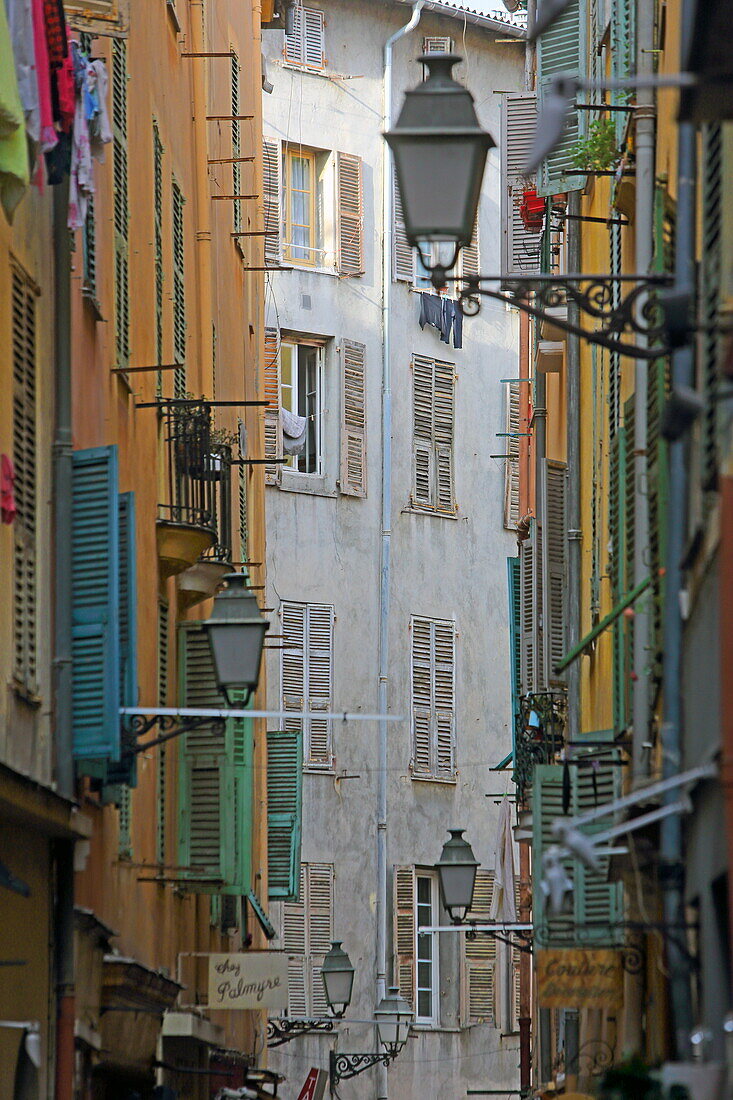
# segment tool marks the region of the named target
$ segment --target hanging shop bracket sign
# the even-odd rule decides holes
[[[589,1008],[620,1009],[623,1004],[623,969],[621,951],[614,949],[538,949],[535,953],[539,1005],[544,1008]]]

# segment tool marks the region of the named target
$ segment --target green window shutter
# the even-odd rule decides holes
[[[718,467],[718,448],[717,444],[720,334],[713,329],[719,322],[720,291],[722,258],[723,190],[723,130],[721,124],[707,124],[703,129],[702,249],[700,302],[701,324],[712,329],[702,334],[701,377],[705,405],[701,420],[701,460],[702,486],[705,491],[717,489]]]
[[[36,289],[26,273],[14,265],[12,272],[12,345],[13,379],[12,407],[13,455],[15,470],[14,492],[17,513],[13,525],[14,558],[13,571],[13,612],[14,678],[30,692],[37,691],[37,504],[36,357]]]
[[[156,363],[163,364],[163,338],[164,267],[163,244],[163,148],[157,124],[154,120],[153,126],[154,202],[154,248],[155,270],[155,327]],[[158,372],[156,384],[156,394],[162,397],[162,373]]]
[[[611,551],[610,572],[613,604],[619,602],[626,593],[624,577],[625,573],[625,499],[626,477],[626,442],[625,427],[621,426],[612,439],[609,464],[609,487],[608,534]],[[618,733],[626,729],[626,683],[624,638],[625,620],[622,615],[613,623],[613,712],[614,732]]]
[[[302,732],[295,730],[267,731],[268,846],[268,895],[271,900],[296,901],[299,881],[302,821],[302,765],[303,759]]]
[[[520,544],[519,569],[520,584],[519,588],[520,612],[519,636],[520,656],[520,695],[531,693],[535,686],[536,644],[535,646],[536,608],[535,575],[536,543],[536,522],[533,518],[530,522],[530,536]]]
[[[507,559],[508,581],[509,615],[511,690],[512,696],[512,713],[515,718],[519,711],[519,701],[521,678],[521,647],[520,642],[521,620],[520,585],[520,557],[511,557]]]
[[[546,540],[547,561],[544,600],[546,624],[545,635],[547,643],[545,649],[548,660],[547,683],[563,683],[564,677],[555,673],[554,668],[564,657],[566,649],[566,635],[564,613],[564,596],[566,585],[567,534],[566,503],[567,468],[563,465],[546,461],[546,501],[547,505]]]
[[[203,893],[222,892],[232,875],[232,842],[234,803],[234,774],[228,756],[228,731],[215,731],[213,727],[201,727],[183,735],[179,749],[178,862],[183,869],[180,873],[193,891]],[[179,628],[179,660],[181,704],[192,707],[226,707],[225,701],[218,691],[208,639],[199,623],[182,623]]]
[[[541,889],[543,856],[548,847],[556,843],[551,832],[551,826],[555,819],[563,816],[563,767],[559,765],[537,765],[534,770],[532,786],[532,885],[533,893],[532,908],[534,926],[542,926],[548,946],[568,946],[572,943],[574,918],[572,911],[560,916],[548,916],[546,901]],[[573,861],[569,858],[562,862],[573,879]],[[568,906],[572,910],[572,900]]]
[[[174,362],[179,365],[174,374],[174,397],[183,399],[186,394],[186,311],[185,288],[185,247],[184,196],[178,184],[174,179],[172,186],[172,231],[173,253],[173,336]]]
[[[618,430],[620,421],[621,391],[621,360],[618,352],[611,352],[609,362],[608,403],[609,427],[609,438],[612,440]],[[609,236],[610,246],[610,274],[615,275],[622,274],[622,227],[615,222],[610,228]],[[615,309],[620,305],[621,295],[621,283],[613,283],[611,290],[612,303]]]
[[[116,346],[117,368],[124,368],[129,365],[130,353],[129,251],[128,158],[127,137],[127,46],[124,40],[114,38],[112,46],[112,121],[113,139],[114,235]]]
[[[540,116],[554,77],[561,76],[585,78],[586,72],[587,30],[586,5],[578,0],[571,3],[562,15],[557,18],[537,42],[537,67]],[[586,112],[570,108],[563,136],[552,152],[545,158],[540,167],[538,193],[546,195],[584,188],[586,176],[575,168],[573,162],[573,147],[586,131]]]
[[[575,922],[582,927],[581,943],[598,945],[614,943],[623,931],[617,931],[618,922],[622,919],[621,885],[608,881],[608,857],[603,857],[599,872],[592,871],[575,859],[571,876],[575,884],[574,895]],[[593,766],[572,768],[573,794],[570,813],[577,816],[612,802],[620,796],[621,768],[611,763],[618,755],[612,749],[610,758],[598,759]],[[591,836],[607,829],[614,819],[609,815],[584,827],[582,832]]]
[[[636,22],[635,18],[636,6],[634,0],[613,0],[611,15],[611,74],[614,79],[621,79],[631,77],[636,69]],[[628,119],[627,113],[614,111],[616,126],[617,141],[622,140]],[[618,105],[628,103],[633,97],[633,90],[619,90],[611,93],[611,103]]]
[[[86,296],[95,298],[97,293],[96,276],[96,234],[94,200],[93,192],[88,194],[87,211],[82,236],[83,268],[83,292]]]
[[[157,789],[156,860],[162,865],[166,862],[167,837],[168,747],[165,743],[158,746],[157,769]],[[168,705],[169,671],[169,603],[160,599],[158,606],[158,705],[164,707]]]
[[[239,78],[240,74],[239,57],[233,52],[231,58],[231,101],[232,127],[231,133],[232,145],[232,157],[236,158],[241,155],[240,128],[240,123],[237,118],[240,112]],[[233,214],[234,232],[239,232],[242,228],[242,208],[241,201],[233,200]],[[241,176],[241,166],[235,162],[232,166],[232,194],[240,194]]]
[[[223,894],[236,896],[247,893],[251,886],[253,819],[253,761],[254,741],[251,718],[232,718],[227,723],[229,765],[233,773],[234,796],[233,805],[233,820],[230,827],[225,826],[225,831],[233,848],[226,858],[231,870],[229,880],[222,890]],[[232,692],[231,696],[234,707],[243,707],[245,692]]]
[[[634,585],[635,508],[635,471],[634,452],[635,448],[634,411],[634,396],[632,395],[624,404],[625,461],[624,466],[624,547],[623,594],[629,593]],[[626,685],[630,684],[633,667],[633,637],[634,631],[633,618],[628,619],[624,618],[624,680]],[[626,712],[625,727],[631,720],[631,690],[626,690],[625,695]]]
[[[73,733],[73,752],[82,772],[103,775],[103,760],[120,761],[120,640],[117,626],[120,604],[119,515],[117,447],[111,446],[74,452],[73,458],[73,484],[71,530],[73,558],[72,583]]]

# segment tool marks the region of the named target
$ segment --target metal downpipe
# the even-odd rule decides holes
[[[393,206],[391,159],[387,143],[382,144],[382,212],[383,216],[382,323],[383,356],[382,369],[382,414],[381,435],[382,457],[381,484],[381,523],[378,710],[381,715],[387,715],[389,671],[389,628],[391,565],[392,460],[391,451],[392,418],[391,397],[391,329]],[[377,794],[377,943],[376,1006],[385,995],[387,971],[387,920],[388,904],[387,847],[387,804],[388,722],[380,719],[378,735]],[[391,130],[392,116],[393,47],[398,40],[413,30],[419,23],[424,0],[415,0],[410,20],[386,41],[384,49],[383,131]],[[377,1070],[377,1100],[388,1100],[387,1067],[380,1063]]]

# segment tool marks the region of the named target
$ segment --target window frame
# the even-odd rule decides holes
[[[280,408],[295,412],[284,403],[284,391],[286,387],[283,381],[283,352],[286,347],[295,351],[291,361],[291,382],[287,387],[292,395],[296,393],[297,376],[300,369],[299,356],[299,348],[311,348],[316,355],[315,372],[316,389],[315,394],[315,470],[301,470],[296,464],[304,456],[288,455],[288,461],[281,464],[283,469],[300,478],[322,479],[324,475],[323,421],[324,403],[324,346],[319,342],[310,341],[306,338],[298,339],[281,337],[279,350],[280,364],[279,395]],[[310,415],[297,413],[296,415]]]
[[[440,902],[437,875],[435,871],[414,867],[414,921],[415,953],[414,1002],[414,1021],[416,1026],[436,1028],[440,1026],[440,965],[439,936],[418,932],[421,927],[436,926],[439,922],[439,910]],[[421,940],[430,946],[429,964],[431,971],[431,981],[428,986],[420,987],[420,973],[421,959],[420,952]],[[420,908],[426,906],[419,898],[421,880],[430,882],[430,917],[427,924],[420,922]],[[429,1015],[420,1015],[420,989],[430,991],[431,1011]]]
[[[289,144],[283,144],[283,169],[282,173],[283,185],[284,224],[283,259],[298,266],[315,267],[323,266],[319,261],[319,256],[322,251],[318,246],[317,203],[317,155],[315,150]],[[310,197],[308,202],[310,219],[309,245],[295,245],[292,240],[293,222],[292,217],[292,192],[293,162],[296,158],[307,161],[310,167],[310,190],[302,192]],[[306,250],[311,258],[305,258],[291,254],[293,249]]]
[[[325,13],[318,9],[307,7],[298,3],[295,13],[295,24],[293,34],[285,36],[285,41],[283,45],[283,57],[285,66],[312,73],[319,73],[324,71],[326,67],[325,46]],[[309,63],[308,56],[306,25],[309,21],[319,23],[318,32],[320,40],[320,64]],[[288,50],[291,45],[296,47],[297,57],[291,55]]]

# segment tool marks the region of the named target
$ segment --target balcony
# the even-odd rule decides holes
[[[232,557],[231,443],[212,427],[212,405],[203,400],[162,400],[165,453],[165,502],[158,505],[157,536],[158,555],[162,577],[178,576],[179,600],[184,608],[189,607],[215,592],[221,577],[229,570]]]
[[[520,698],[520,709],[516,719],[513,777],[518,789],[518,800],[520,805],[524,802],[532,785],[533,772],[536,765],[557,763],[565,743],[566,699],[563,691],[534,693]]]

